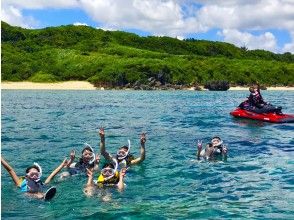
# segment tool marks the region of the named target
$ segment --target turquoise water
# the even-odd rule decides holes
[[[50,203],[27,198],[16,188],[5,170],[1,171],[2,182],[1,186],[2,214],[3,219],[160,219],[204,219],[211,218],[222,219],[226,218],[249,219],[294,219],[294,150],[294,124],[273,124],[232,118],[228,113],[248,95],[247,91],[207,92],[177,91],[21,91],[11,91],[3,90],[2,95],[2,153],[19,175],[23,175],[25,168],[36,161],[42,165],[45,178],[59,164],[73,147],[80,152],[85,141],[98,149],[99,138],[96,131],[101,126],[105,127],[107,149],[114,154],[118,147],[127,143],[127,138],[132,140],[132,153],[139,156],[139,136],[142,131],[147,132],[147,157],[143,164],[130,169],[125,180],[127,187],[123,193],[113,189],[101,190],[92,198],[85,197],[82,190],[87,179],[83,176],[76,176],[64,181],[55,178],[52,184],[58,188],[57,195]],[[195,141],[202,138],[205,142],[215,135],[221,136],[229,149],[228,162],[198,162],[195,157],[196,150]],[[294,92],[263,91],[266,100],[284,107],[284,112],[294,113]]]

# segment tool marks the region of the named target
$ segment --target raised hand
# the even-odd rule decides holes
[[[71,150],[70,155],[70,159],[72,162],[75,158],[75,150]]]
[[[105,137],[105,133],[104,128],[100,128],[99,130],[99,134],[101,138],[104,138]]]
[[[120,178],[124,178],[126,174],[127,168],[122,168],[120,172]]]
[[[61,163],[62,167],[66,167],[69,163],[70,162],[66,159],[68,158],[65,158],[62,163],[62,165]]]
[[[87,175],[89,178],[93,178],[93,169],[90,169],[86,168],[87,172]]]
[[[227,155],[228,149],[225,145],[222,150],[223,155]]]
[[[202,149],[202,140],[198,140],[197,142],[197,146],[199,153]]]
[[[146,133],[142,133],[140,137],[141,144],[145,144],[146,140]]]
[[[95,159],[95,163],[98,164],[99,164],[100,160],[100,155],[98,154],[96,154]]]

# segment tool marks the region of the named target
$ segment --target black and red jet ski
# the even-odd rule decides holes
[[[273,112],[267,113],[257,113],[242,109],[238,107],[234,111],[230,112],[231,115],[235,117],[242,118],[246,118],[248,119],[259,120],[274,123],[294,123],[294,115],[292,114],[277,114]]]

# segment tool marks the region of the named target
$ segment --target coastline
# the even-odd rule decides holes
[[[68,81],[64,82],[48,83],[42,83],[26,82],[28,81],[22,82],[13,82],[3,81],[5,82],[1,82],[1,90],[104,90],[104,88],[103,87],[99,88],[94,87],[92,84],[86,81]],[[278,86],[280,87],[267,87],[267,90],[272,91],[294,91],[294,87],[282,87]],[[237,91],[248,90],[248,87],[243,87],[237,86],[235,87],[230,87],[229,91]],[[190,87],[192,88],[185,88],[181,90],[187,90],[194,91],[194,87]],[[203,87],[201,87],[204,91]],[[126,89],[129,90],[131,89]]]

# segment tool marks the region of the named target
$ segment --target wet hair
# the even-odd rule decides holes
[[[40,172],[40,170],[38,166],[34,165],[31,166],[26,169],[26,174],[30,172],[30,170],[34,168],[35,169],[39,172]]]
[[[103,165],[102,169],[105,168],[109,167],[113,169],[115,168],[113,164],[111,163],[107,163]]]
[[[129,148],[130,147],[123,145],[125,146],[123,146],[119,148],[120,150],[123,149],[127,150],[128,152]]]
[[[82,154],[87,150],[91,152],[93,152],[93,151],[90,147],[86,147],[82,150]]]

